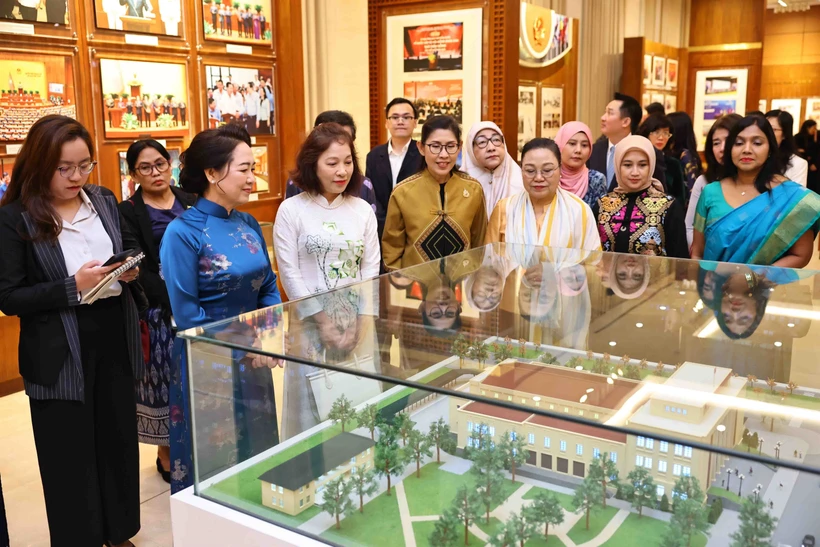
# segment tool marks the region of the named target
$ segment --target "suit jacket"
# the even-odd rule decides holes
[[[0,208],[0,239],[3,243],[3,251],[0,255],[0,310],[7,315],[16,315],[20,317],[19,366],[26,393],[33,399],[55,399],[84,401],[84,382],[78,324],[75,307],[80,305],[74,276],[68,277],[61,245],[44,241],[33,241],[29,236],[34,230],[34,223],[19,200]],[[123,246],[116,198],[109,189],[87,184],[84,188],[112,242],[114,253],[122,252]],[[121,296],[124,313],[127,349],[135,378],[142,378],[145,373],[137,310],[131,291],[124,287]]]
[[[388,155],[388,145],[385,143],[372,149],[367,155],[365,176],[372,182],[377,201],[379,205],[377,212],[378,233],[381,241],[383,233],[388,204],[393,188],[392,170]],[[423,164],[423,159],[419,151],[415,140],[411,140],[397,178],[397,184],[420,171]]]
[[[151,307],[160,307],[170,311],[170,303],[164,281],[161,277],[160,270],[159,248],[155,246],[151,222],[143,197],[141,186],[130,199],[119,204],[119,209],[123,222],[122,230],[123,234],[123,241],[126,248],[138,248],[145,253],[145,257],[141,263],[139,279]],[[171,190],[179,202],[187,209],[195,203],[196,197],[183,191],[179,188],[172,186]]]
[[[591,154],[587,164],[587,168],[601,172],[607,177],[607,158],[609,145],[609,141],[605,138],[600,138],[593,146]],[[652,176],[657,179],[663,184],[664,188],[667,188],[666,171],[665,157],[661,151],[655,150],[656,158],[656,163],[655,170]],[[618,184],[614,179],[608,188],[609,192],[613,191]]]

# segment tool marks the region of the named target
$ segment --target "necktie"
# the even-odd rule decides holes
[[[615,170],[614,162],[614,158],[615,146],[609,148],[607,163],[607,180],[610,187],[614,184]]]

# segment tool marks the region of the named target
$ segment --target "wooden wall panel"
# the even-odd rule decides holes
[[[764,22],[766,15],[766,0],[691,0],[690,17],[690,34],[689,47],[706,46],[733,43],[744,43],[761,42],[763,38]]]

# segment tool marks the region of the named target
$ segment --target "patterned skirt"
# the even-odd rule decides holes
[[[171,365],[174,340],[169,322],[165,320],[162,308],[151,308],[146,313],[144,318],[147,322],[149,334],[150,360],[147,364],[147,374],[145,378],[136,382],[137,420],[139,442],[154,445],[169,446],[169,387],[171,379]]]

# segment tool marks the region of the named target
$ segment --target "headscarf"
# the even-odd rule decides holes
[[[622,187],[620,179],[620,167],[627,153],[633,150],[641,150],[646,156],[649,163],[650,183],[648,189],[651,195],[665,195],[662,183],[650,175],[655,171],[656,160],[655,149],[651,142],[645,137],[637,135],[630,135],[622,140],[616,145],[614,155],[615,175],[618,185],[614,191],[618,193],[628,193]]]
[[[574,170],[568,166],[562,161],[561,165],[560,186],[564,189],[583,199],[588,191],[589,181],[589,169],[585,164],[579,169]],[[584,133],[588,139],[591,147],[593,142],[590,128],[585,124],[578,121],[573,121],[565,124],[560,128],[556,136],[555,141],[561,151],[572,137],[578,133]]]
[[[464,156],[462,169],[481,183],[484,192],[488,218],[490,217],[496,204],[502,199],[518,193],[524,191],[521,169],[516,162],[509,154],[504,145],[499,152],[505,154],[500,165],[492,172],[482,167],[479,163],[474,153],[473,144],[477,134],[484,129],[491,129],[503,137],[503,133],[495,123],[488,121],[482,121],[472,125],[463,148],[467,152]]]

